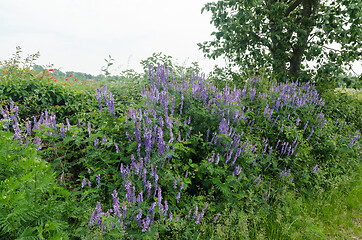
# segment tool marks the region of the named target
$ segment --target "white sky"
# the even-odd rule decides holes
[[[223,58],[215,61],[204,58],[202,51],[198,49],[197,43],[214,39],[210,34],[215,28],[210,24],[211,14],[207,12],[201,13],[201,8],[208,2],[214,0],[0,0],[0,60],[9,59],[15,52],[16,45],[23,49],[23,56],[40,51],[40,57],[35,63],[41,65],[54,64],[54,67],[64,71],[78,71],[96,75],[101,73],[101,68],[106,64],[104,59],[111,55],[115,62],[111,69],[111,74],[119,74],[121,70],[134,69],[139,72],[143,69],[139,62],[149,57],[155,52],[161,52],[170,56],[181,65],[185,62],[187,66],[194,61],[198,61],[203,72],[207,73],[211,71],[214,65],[225,66]],[[361,75],[362,67],[361,62],[354,64],[353,70]]]
[[[30,0],[0,0],[0,56],[1,60],[9,59],[15,52],[16,45],[23,49],[23,56],[40,51],[40,57],[35,63],[41,65],[54,64],[54,67],[64,71],[76,71],[94,74],[101,74],[101,67],[106,65],[104,59],[111,55],[115,62],[111,69],[112,74],[117,74],[126,69],[143,70],[139,62],[149,57],[155,52],[161,52],[170,56],[181,65],[186,61],[186,66],[195,61],[199,62],[202,69],[206,73],[212,70],[214,64],[224,65],[224,61],[220,59],[216,61],[205,59],[201,50],[199,50],[197,44],[212,39],[211,34],[214,28],[210,23],[212,14],[205,12],[201,15],[201,9],[209,0]]]

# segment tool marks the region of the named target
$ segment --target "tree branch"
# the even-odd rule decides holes
[[[290,5],[286,11],[285,15],[283,16],[286,17],[303,1],[301,0],[297,0],[291,5]]]
[[[322,45],[316,44],[324,48],[335,51],[342,52],[342,50],[332,48]]]

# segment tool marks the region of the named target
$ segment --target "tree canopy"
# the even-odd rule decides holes
[[[206,56],[214,59],[220,56],[224,56],[232,63],[247,69],[254,68],[263,68],[282,78],[293,78],[306,79],[338,75],[351,69],[351,62],[362,60],[362,32],[361,28],[362,14],[362,1],[350,0],[332,0],[328,1],[318,0],[223,0],[208,3],[201,9],[212,13],[211,23],[216,27],[216,31],[212,33],[214,40],[198,44]],[[316,63],[315,67],[311,67],[311,62]],[[337,48],[330,46],[337,44]]]

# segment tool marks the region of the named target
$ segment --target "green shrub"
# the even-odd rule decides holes
[[[0,189],[1,193],[0,204],[0,239],[25,239],[29,238],[48,239],[52,239],[67,238],[69,227],[68,216],[70,193],[59,185],[59,181],[56,177],[49,164],[40,159],[36,150],[31,146],[25,147],[20,145],[13,138],[13,134],[0,130]]]
[[[331,118],[335,120],[339,119],[339,121],[344,121],[348,124],[354,125],[355,129],[362,129],[362,98],[357,94],[351,94],[338,90],[336,91],[327,93],[324,96],[326,103],[326,114]]]

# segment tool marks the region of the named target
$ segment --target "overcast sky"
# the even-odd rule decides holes
[[[215,64],[225,66],[224,60],[220,58],[216,61],[205,59],[201,50],[199,50],[197,44],[212,39],[211,33],[214,29],[210,23],[211,14],[207,12],[201,13],[201,8],[208,2],[214,0],[0,0],[0,60],[9,59],[15,52],[16,45],[23,49],[23,56],[40,51],[40,57],[35,63],[41,65],[54,64],[54,67],[64,71],[77,71],[98,75],[105,64],[104,59],[110,55],[116,60],[110,73],[119,74],[122,70],[133,69],[139,72],[143,69],[139,62],[149,57],[155,52],[161,52],[170,56],[181,65],[185,62],[188,66],[191,62],[198,61],[204,73],[210,72]],[[354,63],[354,71],[361,75],[362,70],[361,63]]]
[[[204,72],[210,72],[215,64],[223,65],[224,61],[221,59],[216,62],[204,58],[202,51],[198,49],[197,43],[213,39],[210,35],[214,28],[210,23],[212,14],[205,12],[201,15],[201,9],[208,0],[30,0],[0,0],[0,60],[9,59],[15,52],[16,45],[23,49],[23,56],[40,51],[40,58],[35,62],[40,65],[54,64],[54,67],[64,71],[72,70],[94,74],[99,74],[101,67],[105,65],[104,59],[111,55],[115,62],[112,73],[116,74],[123,70],[128,69],[143,70],[139,62],[149,57],[155,52],[161,52],[170,56],[181,65],[186,61],[187,65],[194,61],[198,61]]]

